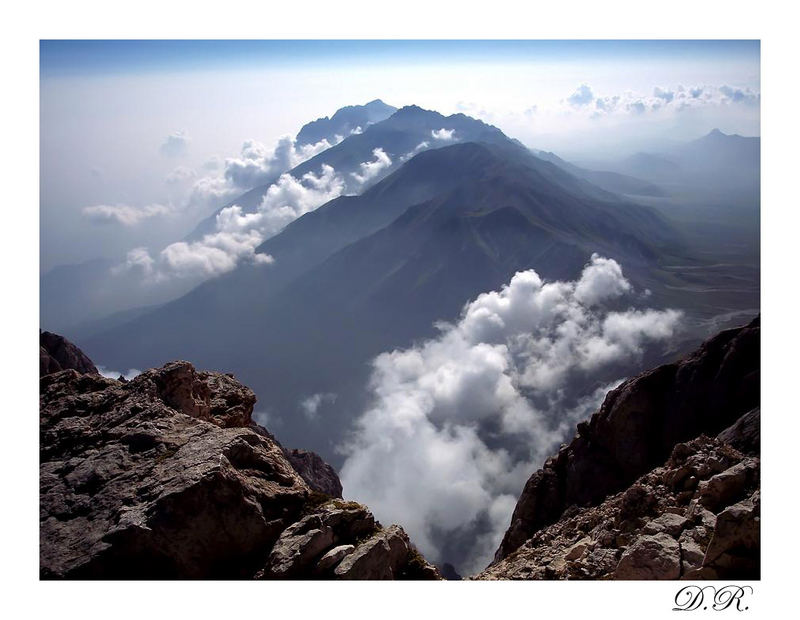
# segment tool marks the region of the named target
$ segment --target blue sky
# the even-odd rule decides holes
[[[201,70],[220,68],[296,65],[316,62],[391,63],[426,62],[433,59],[451,61],[499,60],[514,62],[546,59],[555,61],[585,58],[624,59],[645,55],[650,58],[681,60],[691,58],[758,59],[760,45],[758,41],[716,40],[705,41],[647,40],[640,41],[624,40],[560,40],[538,41],[498,40],[471,41],[455,40],[434,41],[426,40],[276,40],[268,41],[234,40],[209,41],[203,40],[135,40],[125,41],[91,40],[50,40],[41,42],[41,69],[43,75]]]

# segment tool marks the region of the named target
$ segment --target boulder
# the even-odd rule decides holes
[[[681,562],[680,549],[676,540],[664,533],[642,536],[622,554],[614,574],[614,578],[625,580],[656,579],[677,579],[681,572]]]

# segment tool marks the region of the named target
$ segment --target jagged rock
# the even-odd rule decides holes
[[[334,568],[346,556],[353,552],[355,548],[355,546],[351,544],[336,546],[322,556],[316,566],[316,573],[324,574]]]
[[[739,480],[739,471],[758,472],[758,458],[747,457],[719,439],[702,436],[689,442],[677,445],[666,462],[638,479],[627,489],[609,497],[596,506],[571,507],[555,522],[542,528],[516,550],[478,575],[474,579],[692,579],[757,578],[759,557],[758,476],[752,475],[736,494],[722,493],[719,501],[739,502],[719,507],[718,515],[701,504],[701,494],[710,480]],[[693,490],[685,490],[682,480],[697,477]]]
[[[296,449],[284,450],[287,458],[294,468],[312,489],[338,499],[342,497],[342,485],[335,470],[314,452]]]
[[[463,580],[462,576],[458,573],[453,565],[449,563],[444,563],[441,570],[442,578],[446,580]]]
[[[680,515],[669,512],[666,512],[659,517],[647,523],[642,529],[643,534],[651,534],[664,533],[676,539],[689,522],[688,519]]]
[[[757,407],[752,410],[743,416],[735,423],[720,433],[718,437],[720,440],[731,445],[744,454],[752,455],[756,455],[760,454],[760,407]]]
[[[83,374],[87,373],[100,374],[92,362],[79,348],[62,336],[46,331],[40,331],[40,376],[68,369],[72,369]]]
[[[504,559],[542,528],[558,520],[569,506],[597,505],[610,495],[626,488],[635,480],[667,459],[675,445],[704,433],[716,435],[759,405],[759,371],[760,323],[758,318],[746,326],[724,331],[704,343],[698,350],[678,362],[654,369],[625,382],[607,395],[599,411],[587,422],[579,424],[577,436],[528,480],[515,508],[511,523],[495,556],[495,562]],[[681,474],[679,482],[687,484],[684,491],[690,495],[699,477]]]
[[[413,550],[403,530],[396,525],[382,531],[367,507],[335,498],[318,503],[326,495],[312,491],[285,456],[285,451],[270,433],[250,420],[256,396],[231,375],[197,371],[189,362],[173,362],[124,382],[70,369],[44,375],[40,380],[40,573],[42,578],[311,578],[328,575],[348,551],[358,552],[360,560],[343,573],[345,578],[440,578],[437,571]],[[338,482],[335,473],[313,454],[313,469]]]
[[[275,444],[245,428],[222,428],[235,419],[249,418],[253,400],[251,391],[227,377],[213,373],[198,373],[188,362],[178,362],[145,372],[128,383],[68,370],[41,378],[40,567],[42,577],[101,578],[243,577],[256,571],[257,564],[302,507],[309,491]]]
[[[760,491],[755,491],[751,497],[725,509],[717,517],[713,536],[706,550],[703,564],[714,569],[717,574],[733,578],[756,579],[760,578],[759,560],[760,536]]]
[[[681,568],[680,548],[676,540],[664,533],[642,536],[624,552],[614,573],[616,579],[630,580],[643,579],[676,579],[680,576]]]
[[[741,498],[758,477],[759,473],[759,459],[752,458],[741,462],[713,476],[698,485],[699,503],[713,512],[717,510],[722,506],[728,505]]]
[[[366,541],[361,544],[336,567],[334,573],[339,579],[378,580],[394,579],[402,568],[408,561],[410,550],[408,538],[403,529],[395,524],[386,529],[379,531]]]

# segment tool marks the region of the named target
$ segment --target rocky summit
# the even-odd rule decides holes
[[[44,374],[40,380],[40,573],[42,578],[243,578],[438,579],[438,571],[424,560],[399,526],[382,527],[365,506],[329,496],[342,490],[335,472],[314,454],[287,452],[271,435],[250,420],[256,396],[231,375],[197,371],[189,362],[178,361],[145,372],[130,381],[120,381],[72,368]]]

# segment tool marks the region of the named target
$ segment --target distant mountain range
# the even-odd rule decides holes
[[[401,110],[300,166],[297,175],[325,161],[340,167],[360,161],[378,146],[395,157],[414,148],[429,132],[444,127],[469,140],[418,153],[359,196],[342,196],[303,216],[257,249],[274,257],[275,263],[267,268],[246,266],[203,284],[184,296],[79,343],[96,359],[111,367],[149,367],[173,358],[189,358],[202,365],[225,366],[254,386],[265,407],[282,413],[285,426],[279,430],[289,443],[301,443],[335,460],[333,447],[361,404],[369,359],[381,352],[433,334],[435,320],[455,318],[465,302],[508,281],[515,271],[532,268],[548,279],[575,277],[594,251],[620,260],[633,282],[650,284],[660,259],[681,252],[680,235],[653,210],[623,199],[538,157],[497,129],[460,114],[448,117],[413,106]],[[338,398],[324,425],[315,425],[296,413],[300,399],[313,393],[336,393]]]

